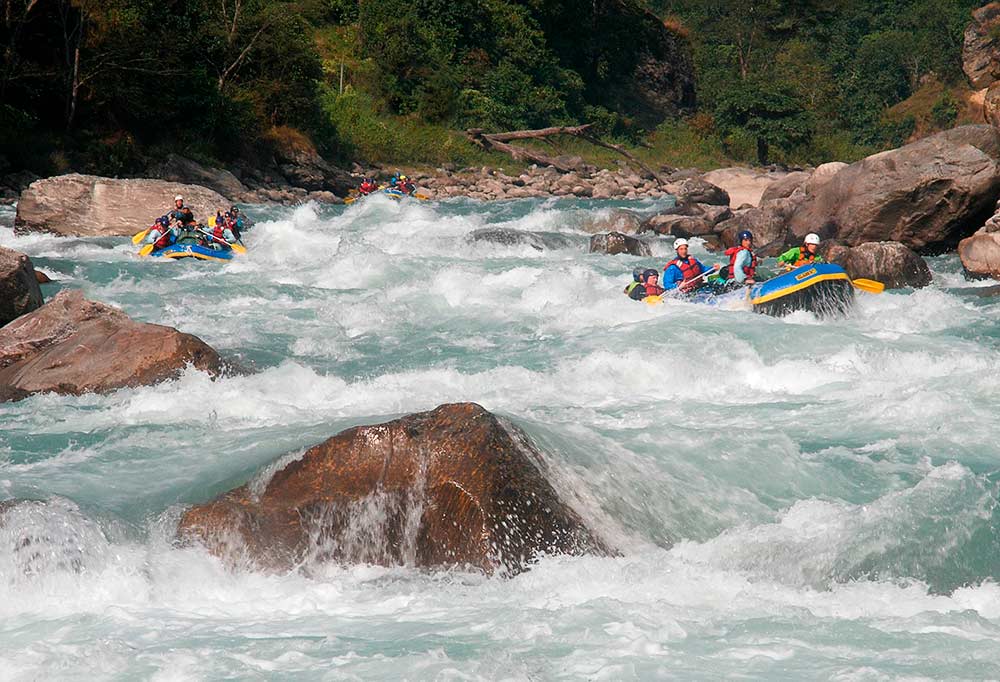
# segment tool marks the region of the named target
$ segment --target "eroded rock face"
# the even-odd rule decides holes
[[[637,238],[617,232],[612,233],[595,235],[590,239],[589,248],[589,253],[602,253],[610,255],[615,255],[623,253],[638,256],[652,256],[649,245]]]
[[[754,236],[754,247],[758,256],[765,257],[778,255],[790,240],[789,220],[802,203],[801,193],[788,198],[772,200],[760,206],[740,212],[731,219],[719,224],[716,229],[720,236],[723,244],[726,248],[735,246],[738,233],[744,230],[750,230]]]
[[[206,220],[218,210],[227,208],[231,203],[218,193],[203,187],[153,179],[116,179],[77,174],[70,174],[42,179],[32,183],[20,196],[15,221],[15,231],[20,233],[36,231],[50,232],[63,236],[128,236],[147,228],[160,216],[173,209],[175,195],[182,195],[198,220]]]
[[[249,189],[232,173],[226,170],[201,165],[194,161],[175,154],[168,154],[164,159],[150,174],[157,178],[178,183],[196,185],[210,189],[232,201],[238,201]]]
[[[873,155],[838,171],[823,184],[791,216],[789,226],[797,240],[814,231],[825,239],[837,239],[850,246],[879,241],[897,241],[915,250],[933,252],[947,250],[978,227],[989,214],[1000,191],[997,160],[1000,142],[997,131],[989,125],[960,127],[931,136],[900,148]]]
[[[306,451],[303,456],[278,467],[270,478],[262,477],[186,512],[179,523],[178,537],[203,543],[210,551],[230,561],[245,562],[262,569],[286,570],[303,562],[341,561],[424,567],[468,566],[487,571],[522,571],[539,553],[609,553],[608,547],[559,496],[545,477],[543,460],[524,434],[473,403],[447,405],[379,425],[354,427]]]
[[[119,309],[85,299],[79,290],[61,292],[48,303],[0,329],[0,401],[16,400],[41,392],[77,395],[90,392],[107,392],[129,386],[148,385],[174,377],[188,365],[217,376],[225,367],[217,352],[196,337],[165,326],[136,322]]]
[[[896,242],[864,243],[853,248],[832,246],[827,255],[829,260],[842,266],[852,279],[869,279],[881,282],[889,289],[909,287],[918,288],[926,286],[932,282],[932,275],[924,259],[910,248]]]
[[[37,274],[29,257],[17,251],[0,247],[0,328],[17,318],[42,306],[43,299]]]
[[[734,207],[740,207],[746,205],[759,206],[764,192],[773,184],[784,177],[786,173],[775,173],[759,169],[740,167],[713,170],[703,176],[704,180],[723,189],[729,198],[728,204]]]
[[[972,12],[973,20],[965,30],[963,45],[963,69],[972,84],[976,88],[987,88],[1000,78],[1000,48],[995,37],[996,28],[1000,23],[1000,2],[992,2]]]

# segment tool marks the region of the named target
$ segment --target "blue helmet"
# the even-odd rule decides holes
[[[638,267],[633,269],[632,273],[634,281],[639,282],[644,274],[644,268]]]
[[[644,279],[648,279],[650,276],[654,276],[659,277],[659,271],[655,269],[647,269],[643,271],[642,275]]]
[[[740,232],[737,236],[737,242],[741,242],[745,239],[753,241],[753,235],[749,230],[745,230]]]

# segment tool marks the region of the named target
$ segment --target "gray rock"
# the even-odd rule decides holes
[[[761,196],[760,203],[762,204],[773,200],[786,198],[790,196],[797,190],[803,187],[810,178],[813,173],[802,171],[796,171],[788,174],[772,183],[766,188]]]
[[[168,154],[161,164],[154,167],[150,173],[151,177],[184,184],[196,185],[208,188],[233,201],[238,200],[247,190],[246,186],[227,170],[204,166],[184,157],[174,154]]]
[[[835,238],[850,246],[879,241],[897,241],[919,251],[939,251],[954,247],[960,239],[971,234],[991,211],[1000,191],[1000,179],[996,155],[1000,148],[998,132],[990,126],[965,126],[931,136],[897,149],[873,155],[838,172],[803,202],[790,218],[789,227],[797,238],[814,231],[824,238]]]
[[[678,215],[666,213],[661,213],[646,220],[639,229],[640,233],[650,231],[662,235],[669,235],[686,238],[711,234],[714,230],[714,224],[702,217],[685,215]]]
[[[17,318],[42,306],[43,298],[39,285],[38,277],[29,256],[0,246],[0,328]]]
[[[604,216],[598,215],[588,212],[578,229],[591,234],[605,232],[617,232],[625,234],[634,234],[638,232],[643,221],[636,213],[622,209],[614,209]]]
[[[602,253],[610,255],[615,255],[624,253],[637,256],[644,256],[648,257],[652,255],[649,245],[637,238],[616,232],[605,234],[599,234],[591,237],[589,247],[589,253]]]
[[[566,248],[573,246],[573,240],[562,235],[548,233],[544,234],[506,228],[481,228],[469,233],[466,237],[466,242],[472,244],[485,242],[505,246],[529,246],[539,251]]]
[[[931,283],[932,275],[924,259],[913,250],[897,242],[871,242],[852,247],[831,247],[826,255],[829,261],[841,265],[852,279],[864,278],[881,282],[889,289],[909,287],[918,288],[926,286]]]
[[[150,226],[156,218],[173,209],[175,195],[182,194],[198,219],[206,220],[218,210],[228,208],[230,202],[216,192],[203,187],[153,179],[115,179],[76,174],[44,178],[31,184],[22,194],[18,203],[14,229],[19,233],[38,231],[49,232],[62,236],[129,236]]]

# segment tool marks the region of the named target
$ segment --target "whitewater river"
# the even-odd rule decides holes
[[[85,397],[38,396],[0,407],[0,498],[51,499],[49,506],[19,506],[0,528],[0,679],[300,679],[690,679],[737,675],[795,679],[1000,678],[1000,391],[1000,299],[986,283],[965,283],[954,256],[930,259],[936,282],[924,290],[861,295],[850,318],[826,323],[801,312],[783,320],[677,302],[654,308],[627,300],[621,292],[636,264],[662,268],[670,250],[664,242],[653,259],[588,255],[582,225],[614,204],[595,202],[397,204],[380,198],[349,208],[249,209],[260,221],[246,239],[250,254],[228,264],[139,260],[129,240],[13,236],[11,209],[0,211],[0,244],[25,252],[58,283],[44,287],[49,298],[61,287],[81,287],[90,298],[119,306],[136,319],[179,327],[255,370],[252,374],[213,382],[195,370],[168,384]],[[487,577],[471,572],[329,565],[280,576],[228,569],[204,551],[171,544],[179,511],[241,484],[272,460],[360,423],[372,423],[453,401],[473,401],[510,418],[530,434],[552,465],[557,490],[623,555],[616,557],[547,557],[517,578]],[[489,225],[545,233],[557,249],[467,243],[466,234]],[[48,539],[34,553],[13,550],[26,529]]]

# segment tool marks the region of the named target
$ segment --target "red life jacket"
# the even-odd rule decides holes
[[[215,240],[222,244],[226,244],[224,237],[224,227],[217,222],[212,231],[212,235]]]
[[[675,265],[682,271],[683,281],[686,282],[697,277],[704,272],[698,263],[694,258],[689,256],[686,262],[676,257],[665,266],[664,270],[668,269],[671,265]]]
[[[666,291],[658,285],[645,285],[646,296],[656,296],[661,295]]]
[[[161,236],[155,241],[153,245],[155,249],[160,249],[169,245],[171,240],[171,231],[166,227],[159,225],[155,225],[152,229],[162,230]]]
[[[743,268],[744,273],[747,278],[753,279],[758,262],[756,254],[752,250],[739,245],[726,250],[724,254],[730,257],[729,266],[729,276],[733,279],[736,259],[739,253],[744,250],[749,251],[751,255],[751,261],[750,265]]]

